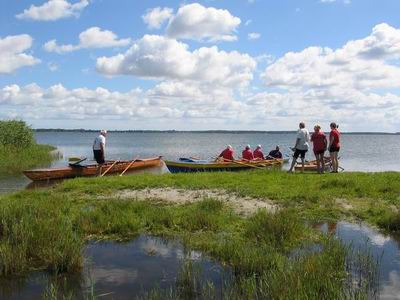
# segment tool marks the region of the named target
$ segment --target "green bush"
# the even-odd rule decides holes
[[[35,144],[35,141],[33,131],[24,121],[14,120],[8,121],[0,121],[0,145],[17,147],[18,148],[29,147]]]

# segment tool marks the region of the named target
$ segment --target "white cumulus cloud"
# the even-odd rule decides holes
[[[27,9],[26,9],[21,13],[16,15],[16,18],[21,19],[26,19],[38,21],[54,21],[59,19],[66,18],[74,16],[79,16],[80,12],[87,6],[89,5],[89,0],[81,0],[77,2],[73,3],[65,0],[50,0],[39,6],[32,5]]]
[[[253,77],[253,72],[256,66],[255,60],[247,54],[242,54],[236,51],[229,52],[221,51],[216,47],[204,47],[197,49],[192,52],[188,50],[188,45],[173,39],[162,36],[154,35],[146,35],[134,43],[132,47],[125,53],[110,57],[102,57],[97,59],[97,70],[106,75],[132,75],[144,78],[168,79],[194,80],[224,85],[246,86]]]
[[[111,31],[107,30],[103,30],[98,27],[91,27],[79,34],[79,39],[80,43],[76,45],[66,44],[68,45],[58,45],[56,40],[51,40],[44,44],[44,49],[49,52],[55,52],[60,54],[86,48],[96,48],[119,47],[128,45],[131,43],[131,39],[118,39],[117,35]]]
[[[149,29],[159,29],[163,23],[171,18],[173,14],[173,9],[165,7],[166,8],[157,7],[147,11],[146,14],[142,16],[143,21],[148,25]]]
[[[202,41],[234,41],[238,39],[235,33],[236,28],[240,25],[241,21],[240,18],[234,16],[227,10],[210,7],[205,7],[198,3],[192,3],[180,7],[177,13],[170,20],[166,30],[169,37],[179,39],[190,39]]]
[[[4,38],[0,38],[0,74],[9,74],[18,69],[25,66],[32,66],[39,63],[40,60],[24,52],[30,48],[31,48],[33,40],[30,35],[25,34],[21,34],[23,35],[8,36]]]

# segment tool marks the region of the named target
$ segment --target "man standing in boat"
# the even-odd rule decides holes
[[[100,130],[100,135],[95,138],[93,145],[93,151],[94,157],[96,161],[99,165],[98,171],[98,175],[101,175],[101,172],[102,166],[105,162],[105,148],[107,131],[105,130]]]

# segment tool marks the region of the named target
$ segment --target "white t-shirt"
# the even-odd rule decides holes
[[[295,138],[299,139],[299,141],[296,146],[297,149],[300,150],[308,150],[309,146],[308,141],[309,143],[310,138],[309,137],[309,133],[307,129],[303,128],[301,129],[299,129],[297,133],[297,137]]]
[[[102,143],[105,147],[106,142],[106,138],[102,135],[99,135],[99,136],[95,138],[93,146],[93,150],[101,150],[101,145]]]

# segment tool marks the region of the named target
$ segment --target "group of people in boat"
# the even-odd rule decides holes
[[[329,141],[322,130],[320,125],[318,124],[314,126],[314,132],[310,135],[308,131],[305,127],[305,122],[299,122],[299,129],[297,132],[295,146],[291,149],[294,151],[292,163],[288,172],[292,172],[299,156],[301,159],[302,173],[304,171],[305,155],[309,148],[309,142],[313,142],[313,151],[316,158],[317,168],[317,172],[321,174],[325,172],[325,160],[324,153],[328,150],[330,154],[330,158],[332,166],[332,172],[337,173],[339,168],[338,159],[338,154],[340,150],[340,133],[338,129],[338,125],[333,121],[330,125]]]
[[[250,145],[246,145],[244,150],[242,152],[242,159],[247,161],[260,160],[277,159],[281,159],[282,157],[279,146],[277,146],[273,151],[272,149],[266,157],[264,154],[261,145],[258,145],[254,151],[252,150]],[[225,161],[233,161],[234,159],[234,151],[232,146],[231,145],[227,145],[227,146],[220,154],[217,159],[221,159]]]

